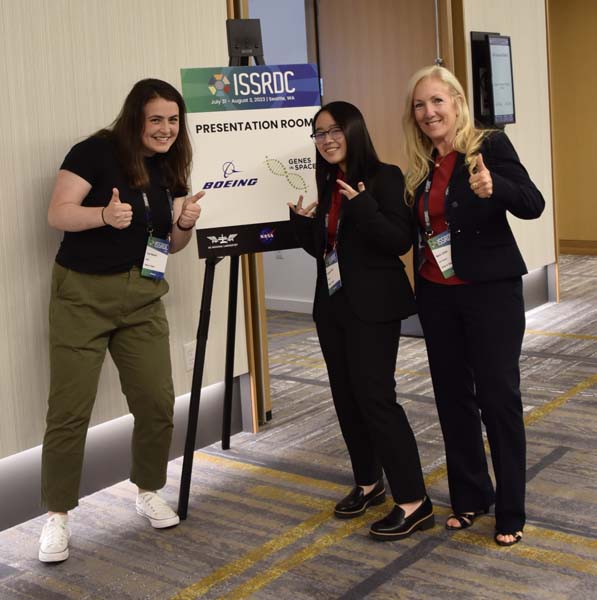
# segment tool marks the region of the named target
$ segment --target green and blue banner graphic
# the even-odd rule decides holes
[[[302,194],[305,205],[317,199],[315,180],[315,147],[310,138],[314,116],[320,106],[319,81],[316,65],[293,65],[181,69],[183,94],[188,111],[187,118],[193,150],[193,165],[190,184],[194,193],[202,189],[207,193],[201,201],[202,212],[197,224],[200,256],[222,255],[273,250],[297,246],[294,237],[289,232],[288,202],[296,203]]]
[[[181,70],[182,88],[188,112],[201,112],[266,109],[272,108],[316,106],[320,105],[320,86],[316,65],[301,64],[269,66],[196,68]]]

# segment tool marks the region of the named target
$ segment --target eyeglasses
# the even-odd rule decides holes
[[[334,141],[338,141],[342,139],[344,135],[343,131],[341,127],[336,126],[331,128],[327,131],[318,131],[310,135],[310,136],[316,144],[320,144],[324,143],[327,135]]]

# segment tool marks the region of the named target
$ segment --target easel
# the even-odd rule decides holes
[[[188,421],[178,503],[178,515],[183,520],[187,518],[189,496],[198,420],[204,366],[211,311],[211,304],[216,264],[221,261],[223,257],[207,257],[206,262],[198,328],[196,339],[196,351],[193,371]],[[234,362],[236,330],[236,321],[238,290],[239,254],[230,256],[229,290],[225,369],[225,388],[222,427],[222,450],[229,450],[230,444]],[[226,23],[229,57],[229,66],[248,66],[251,55],[256,65],[264,65],[260,25],[259,19],[227,19]]]

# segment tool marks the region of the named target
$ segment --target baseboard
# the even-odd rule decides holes
[[[555,264],[538,268],[530,272],[523,276],[523,293],[525,308],[528,311],[554,300],[555,298],[555,279],[552,272],[555,268]]]
[[[310,300],[301,300],[266,296],[266,308],[269,310],[273,310],[293,312],[308,314],[311,314],[313,309],[313,302]]]
[[[559,250],[561,254],[586,255],[597,255],[597,241],[575,240],[565,240],[561,239],[559,242]]]
[[[133,422],[132,415],[127,415],[93,427],[88,431],[80,493],[80,498],[128,478],[130,470],[130,444]],[[5,458],[0,461],[0,531],[42,514],[45,510],[41,503],[40,486],[41,462],[41,445]],[[219,383],[202,388],[195,448],[199,449],[221,440],[222,414],[225,383]],[[238,433],[242,428],[242,422],[250,430],[251,417],[244,414],[251,404],[244,397],[249,389],[248,374],[234,378],[231,433]],[[173,459],[183,455],[187,428],[190,393],[176,398],[174,413],[174,429],[169,458]]]
[[[555,264],[551,264],[534,270],[523,277],[523,291],[526,309],[530,310],[555,299],[556,295],[554,272]],[[312,302],[300,300],[283,298],[266,297],[266,306],[268,310],[276,310],[312,314]],[[402,321],[401,334],[405,336],[422,337],[422,330],[418,315],[414,315]],[[597,253],[597,242],[596,244],[596,255]]]

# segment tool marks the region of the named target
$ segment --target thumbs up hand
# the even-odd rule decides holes
[[[205,195],[205,191],[201,191],[184,199],[181,212],[178,218],[177,223],[180,229],[184,231],[192,229],[200,215],[201,211],[201,207],[197,202]]]
[[[490,171],[485,165],[483,159],[482,154],[478,154],[477,157],[475,170],[474,174],[470,176],[469,183],[472,190],[479,198],[490,198],[493,192],[493,182]]]
[[[113,188],[111,198],[109,204],[102,209],[102,218],[105,224],[118,229],[122,229],[126,228],[131,224],[132,218],[132,208],[130,204],[120,202],[119,191],[117,188]]]

